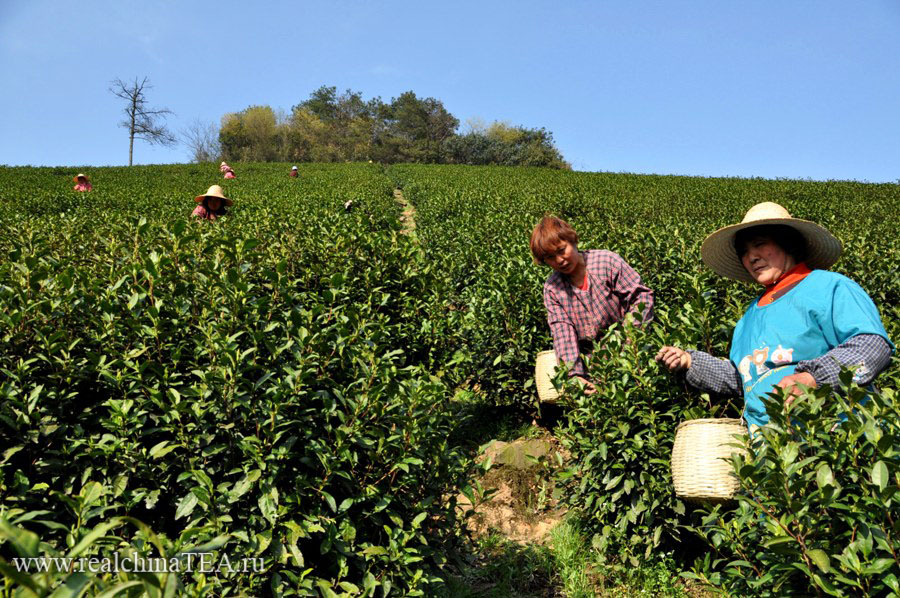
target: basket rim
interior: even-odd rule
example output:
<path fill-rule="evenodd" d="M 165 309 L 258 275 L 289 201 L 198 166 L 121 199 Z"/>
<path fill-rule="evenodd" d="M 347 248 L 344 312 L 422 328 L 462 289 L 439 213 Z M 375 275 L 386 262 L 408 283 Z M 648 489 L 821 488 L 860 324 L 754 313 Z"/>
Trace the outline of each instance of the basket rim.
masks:
<path fill-rule="evenodd" d="M 742 419 L 738 418 L 699 418 L 697 419 L 687 420 L 679 424 L 676 429 L 677 431 L 684 427 L 697 424 L 722 425 L 738 425 L 745 428 L 746 427 Z"/>

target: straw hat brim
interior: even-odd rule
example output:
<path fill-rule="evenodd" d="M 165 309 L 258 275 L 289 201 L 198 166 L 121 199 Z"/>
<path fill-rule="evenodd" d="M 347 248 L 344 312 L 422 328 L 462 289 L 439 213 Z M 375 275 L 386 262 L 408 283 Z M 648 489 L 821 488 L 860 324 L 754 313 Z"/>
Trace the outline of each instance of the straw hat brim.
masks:
<path fill-rule="evenodd" d="M 77 182 L 79 178 L 84 178 L 85 180 L 89 180 L 87 176 L 84 174 L 80 173 L 73 177 L 73 182 Z"/>
<path fill-rule="evenodd" d="M 813 222 L 795 218 L 767 218 L 723 227 L 709 235 L 704 241 L 701 247 L 701 256 L 705 264 L 720 275 L 739 281 L 755 283 L 755 280 L 742 264 L 734 245 L 735 235 L 741 230 L 763 225 L 777 224 L 791 226 L 805 238 L 807 249 L 806 263 L 810 269 L 826 269 L 836 263 L 842 252 L 842 246 L 839 240 L 823 227 Z"/>
<path fill-rule="evenodd" d="M 234 201 L 224 196 L 221 190 L 214 189 L 219 186 L 213 186 L 208 190 L 206 194 L 199 195 L 195 197 L 195 203 L 201 203 L 206 197 L 215 197 L 223 200 L 224 204 L 227 206 L 232 206 Z"/>

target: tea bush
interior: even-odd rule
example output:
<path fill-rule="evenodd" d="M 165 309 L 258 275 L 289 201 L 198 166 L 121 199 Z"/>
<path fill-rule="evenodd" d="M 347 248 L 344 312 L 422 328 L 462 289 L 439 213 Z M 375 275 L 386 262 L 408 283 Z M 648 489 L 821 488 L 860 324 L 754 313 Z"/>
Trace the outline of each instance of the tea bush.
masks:
<path fill-rule="evenodd" d="M 894 389 L 874 393 L 852 385 L 849 371 L 842 380 L 851 388 L 845 397 L 820 389 L 807 393 L 784 410 L 782 397 L 773 395 L 765 402 L 771 421 L 748 446 L 748 458 L 735 457 L 734 465 L 743 487 L 735 507 L 708 509 L 698 530 L 716 551 L 699 562 L 691 575 L 739 595 L 798 596 L 897 595 L 900 591 L 900 561 L 898 554 L 900 527 L 900 505 L 897 500 L 900 489 L 900 414 Z"/>
<path fill-rule="evenodd" d="M 600 393 L 586 396 L 576 384 L 566 388 L 569 405 L 565 420 L 556 432 L 572 455 L 568 469 L 560 476 L 569 489 L 565 500 L 579 512 L 595 532 L 593 547 L 609 557 L 609 566 L 637 567 L 654 553 L 660 554 L 677 548 L 692 538 L 682 530 L 689 520 L 690 508 L 672 492 L 669 464 L 676 428 L 681 421 L 700 417 L 735 416 L 733 406 L 711 404 L 708 399 L 685 393 L 681 385 L 676 384 L 652 362 L 651 348 L 658 341 L 659 333 L 635 328 L 630 319 L 624 325 L 611 328 L 599 341 L 589 365 L 591 376 L 603 389 Z M 657 325 L 668 322 L 664 311 Z M 558 381 L 563 384 L 565 375 L 561 373 Z"/>

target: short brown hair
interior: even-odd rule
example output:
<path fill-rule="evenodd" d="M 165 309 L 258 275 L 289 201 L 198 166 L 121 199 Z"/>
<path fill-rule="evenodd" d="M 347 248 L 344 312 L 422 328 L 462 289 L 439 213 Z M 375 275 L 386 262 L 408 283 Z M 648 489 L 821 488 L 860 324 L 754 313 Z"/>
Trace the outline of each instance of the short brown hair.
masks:
<path fill-rule="evenodd" d="M 530 247 L 535 263 L 541 264 L 548 258 L 560 243 L 560 241 L 566 241 L 576 246 L 578 242 L 578 236 L 576 232 L 565 220 L 552 216 L 544 216 L 534 229 L 531 236 Z"/>

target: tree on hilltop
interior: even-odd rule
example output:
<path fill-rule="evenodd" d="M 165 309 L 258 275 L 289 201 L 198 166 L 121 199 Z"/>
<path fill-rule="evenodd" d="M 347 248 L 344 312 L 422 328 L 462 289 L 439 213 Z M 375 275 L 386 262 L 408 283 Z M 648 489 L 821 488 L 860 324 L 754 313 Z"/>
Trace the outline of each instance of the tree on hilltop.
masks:
<path fill-rule="evenodd" d="M 442 158 L 440 149 L 443 141 L 453 136 L 459 124 L 459 120 L 446 110 L 441 101 L 434 98 L 418 98 L 413 91 L 408 91 L 393 99 L 389 107 L 389 127 L 392 134 L 400 140 L 400 156 L 404 161 L 441 162 Z"/>
<path fill-rule="evenodd" d="M 293 107 L 289 125 L 294 139 L 299 141 L 296 147 L 289 148 L 290 159 L 301 159 L 305 155 L 318 156 L 314 159 L 330 161 L 335 160 L 366 160 L 372 158 L 372 146 L 379 130 L 379 113 L 381 102 L 378 98 L 365 102 L 361 93 L 349 89 L 338 95 L 336 87 L 323 86 L 310 94 L 310 98 Z"/>
<path fill-rule="evenodd" d="M 268 105 L 249 106 L 240 112 L 226 114 L 222 119 L 222 124 L 219 130 L 219 137 L 223 159 L 228 160 L 253 161 L 283 161 L 284 116 L 278 113 Z"/>
<path fill-rule="evenodd" d="M 481 121 L 472 120 L 468 125 L 469 132 L 463 135 L 455 135 L 446 139 L 441 148 L 445 161 L 451 163 L 475 165 L 535 166 L 562 169 L 571 169 L 571 165 L 566 162 L 554 143 L 552 134 L 544 128 L 531 129 L 520 126 L 514 126 L 504 121 L 496 121 L 488 126 Z"/>
<path fill-rule="evenodd" d="M 198 118 L 189 125 L 180 131 L 181 142 L 190 150 L 192 161 L 198 163 L 218 161 L 219 157 L 222 153 L 219 134 L 219 127 L 213 123 L 205 122 Z"/>
<path fill-rule="evenodd" d="M 129 166 L 133 165 L 133 147 L 135 138 L 142 139 L 150 143 L 168 146 L 174 145 L 178 140 L 161 121 L 174 112 L 165 108 L 159 109 L 152 109 L 147 104 L 146 92 L 153 87 L 146 76 L 140 81 L 135 77 L 132 83 L 125 82 L 118 78 L 112 82 L 109 91 L 114 95 L 126 101 L 126 105 L 123 110 L 125 117 L 118 125 L 129 130 Z"/>

